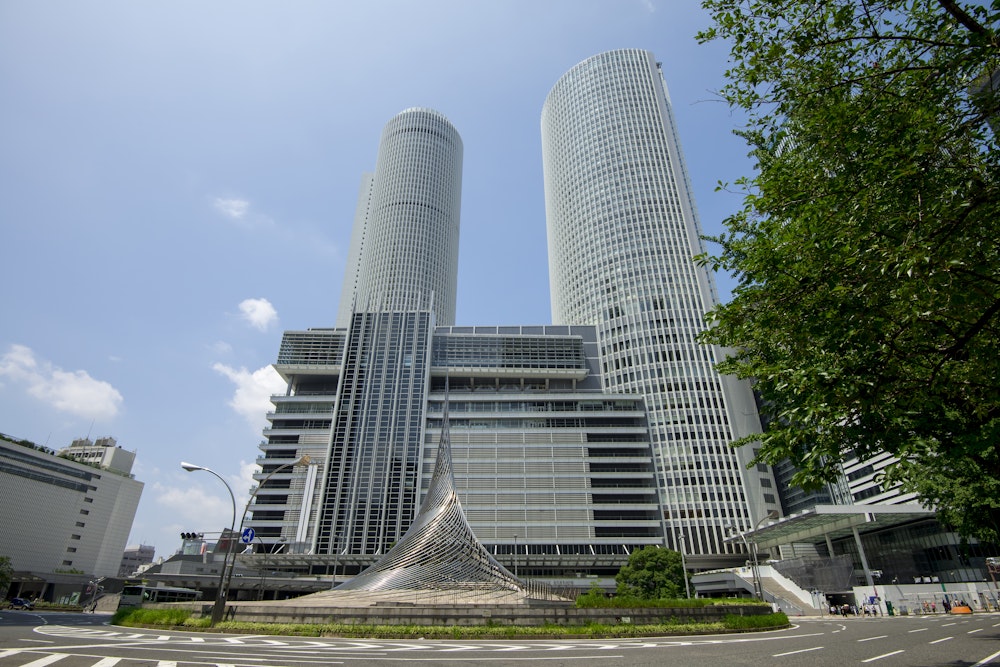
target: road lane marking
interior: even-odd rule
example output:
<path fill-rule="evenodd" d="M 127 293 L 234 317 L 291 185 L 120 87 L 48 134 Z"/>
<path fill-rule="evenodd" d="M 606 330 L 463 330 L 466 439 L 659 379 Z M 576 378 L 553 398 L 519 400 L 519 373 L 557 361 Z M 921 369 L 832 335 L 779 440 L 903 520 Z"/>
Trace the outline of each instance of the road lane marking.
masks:
<path fill-rule="evenodd" d="M 861 642 L 865 642 L 877 639 L 887 638 L 887 635 L 882 635 L 880 636 L 876 636 L 860 639 L 856 641 Z"/>
<path fill-rule="evenodd" d="M 931 645 L 944 642 L 950 640 L 954 637 L 946 637 L 944 638 L 929 642 Z"/>
<path fill-rule="evenodd" d="M 795 654 L 808 652 L 817 650 L 821 650 L 825 647 L 819 646 L 821 647 L 815 647 L 804 649 L 786 652 L 772 655 L 772 657 L 781 657 Z"/>
<path fill-rule="evenodd" d="M 861 661 L 863 663 L 868 663 L 895 655 L 900 654 L 904 652 L 903 650 L 898 650 L 893 652 L 881 655 Z"/>
<path fill-rule="evenodd" d="M 63 659 L 63 658 L 67 657 L 67 654 L 51 654 L 22 665 L 22 667 L 43 667 Z"/>
<path fill-rule="evenodd" d="M 929 629 L 927 628 L 921 628 L 917 629 L 908 631 L 908 633 L 913 633 L 926 631 Z"/>
<path fill-rule="evenodd" d="M 988 656 L 979 662 L 975 663 L 974 667 L 980 667 L 988 663 L 992 660 L 1000 655 L 1000 651 Z"/>
<path fill-rule="evenodd" d="M 122 658 L 111 657 L 107 657 L 102 659 L 90 667 L 112 667 L 118 663 Z"/>

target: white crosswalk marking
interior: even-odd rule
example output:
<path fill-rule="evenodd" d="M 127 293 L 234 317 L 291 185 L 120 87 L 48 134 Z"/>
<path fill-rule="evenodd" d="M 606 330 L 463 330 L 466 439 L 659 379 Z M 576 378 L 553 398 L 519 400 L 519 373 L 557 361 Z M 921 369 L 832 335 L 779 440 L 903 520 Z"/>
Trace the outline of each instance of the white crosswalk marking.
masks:
<path fill-rule="evenodd" d="M 43 667 L 63 659 L 68 656 L 65 654 L 51 654 L 22 665 L 22 667 Z"/>
<path fill-rule="evenodd" d="M 112 667 L 118 663 L 122 658 L 110 657 L 106 657 L 96 663 L 91 667 Z"/>

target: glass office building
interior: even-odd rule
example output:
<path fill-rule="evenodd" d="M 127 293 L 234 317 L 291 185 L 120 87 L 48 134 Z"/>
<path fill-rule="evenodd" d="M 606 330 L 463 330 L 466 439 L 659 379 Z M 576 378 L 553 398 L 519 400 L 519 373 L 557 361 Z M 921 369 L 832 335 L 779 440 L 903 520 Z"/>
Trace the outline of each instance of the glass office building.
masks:
<path fill-rule="evenodd" d="M 748 467 L 752 448 L 731 449 L 730 441 L 761 430 L 749 385 L 720 375 L 714 368 L 721 351 L 696 342 L 705 327 L 704 315 L 717 301 L 711 275 L 692 260 L 701 250 L 700 227 L 661 66 L 647 50 L 620 50 L 599 54 L 576 65 L 555 84 L 544 103 L 541 125 L 553 324 L 596 326 L 604 390 L 645 397 L 669 546 L 696 554 L 722 554 L 740 548 L 725 541 L 734 528 L 743 532 L 780 506 L 769 467 Z"/>
<path fill-rule="evenodd" d="M 594 327 L 432 327 L 430 311 L 355 313 L 350 327 L 285 332 L 276 368 L 288 382 L 287 394 L 275 398 L 260 462 L 260 478 L 308 453 L 309 466 L 290 467 L 271 476 L 252 501 L 250 521 L 265 548 L 281 541 L 289 558 L 310 553 L 313 572 L 357 573 L 389 550 L 407 530 L 431 481 L 447 401 L 455 487 L 471 527 L 484 547 L 511 571 L 552 580 L 614 574 L 636 547 L 664 544 L 645 410 L 641 397 L 602 392 Z"/>
<path fill-rule="evenodd" d="M 440 112 L 423 108 L 410 108 L 399 113 L 386 124 L 382 132 L 374 173 L 363 175 L 355 217 L 337 321 L 338 326 L 348 326 L 352 310 L 406 310 L 422 308 L 430 303 L 438 324 L 454 324 L 456 303 L 463 148 L 462 139 L 454 127 Z"/>
<path fill-rule="evenodd" d="M 315 572 L 356 573 L 385 554 L 409 528 L 432 477 L 446 401 L 449 406 L 453 465 L 459 497 L 473 530 L 487 550 L 515 572 L 554 579 L 614 574 L 635 547 L 665 544 L 644 404 L 640 395 L 607 394 L 603 388 L 594 326 L 454 327 L 462 150 L 461 138 L 444 116 L 429 109 L 408 109 L 389 121 L 382 134 L 375 171 L 362 179 L 340 309 L 335 328 L 285 332 L 275 367 L 287 382 L 286 395 L 274 397 L 257 477 L 262 480 L 282 466 L 309 454 L 310 465 L 289 467 L 270 477 L 253 499 L 250 520 L 265 552 L 281 541 L 284 555 Z"/>

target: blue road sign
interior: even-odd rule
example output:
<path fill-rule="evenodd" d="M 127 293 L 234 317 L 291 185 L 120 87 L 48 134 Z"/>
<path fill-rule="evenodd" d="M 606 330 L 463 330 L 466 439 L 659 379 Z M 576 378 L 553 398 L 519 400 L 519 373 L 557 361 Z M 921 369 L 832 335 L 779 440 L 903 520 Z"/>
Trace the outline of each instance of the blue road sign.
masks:
<path fill-rule="evenodd" d="M 241 538 L 242 543 L 247 544 L 251 543 L 255 537 L 255 533 L 254 528 L 248 527 L 243 529 L 242 533 Z"/>

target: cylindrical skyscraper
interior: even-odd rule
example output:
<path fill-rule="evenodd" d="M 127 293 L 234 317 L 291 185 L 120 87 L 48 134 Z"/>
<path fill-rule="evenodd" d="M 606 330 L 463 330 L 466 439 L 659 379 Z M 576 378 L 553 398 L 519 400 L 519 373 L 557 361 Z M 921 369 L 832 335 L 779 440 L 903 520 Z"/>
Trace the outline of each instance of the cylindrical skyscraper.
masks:
<path fill-rule="evenodd" d="M 556 83 L 544 103 L 541 122 L 553 324 L 596 325 L 606 389 L 644 395 L 660 482 L 666 538 L 673 548 L 697 554 L 723 553 L 734 549 L 724 541 L 732 528 L 745 530 L 770 511 L 780 509 L 769 469 L 745 468 L 753 452 L 731 449 L 727 444 L 736 437 L 759 432 L 760 424 L 749 387 L 715 371 L 716 350 L 698 344 L 695 337 L 706 327 L 702 316 L 717 301 L 711 276 L 691 259 L 701 251 L 700 229 L 665 82 L 652 53 L 633 49 L 601 53 L 575 66 Z"/>
<path fill-rule="evenodd" d="M 463 145 L 457 130 L 441 113 L 430 109 L 409 108 L 394 116 L 383 129 L 374 174 L 365 174 L 359 197 L 337 322 L 338 326 L 348 326 L 351 309 L 373 311 L 432 309 L 438 325 L 454 325 L 456 307 Z"/>

